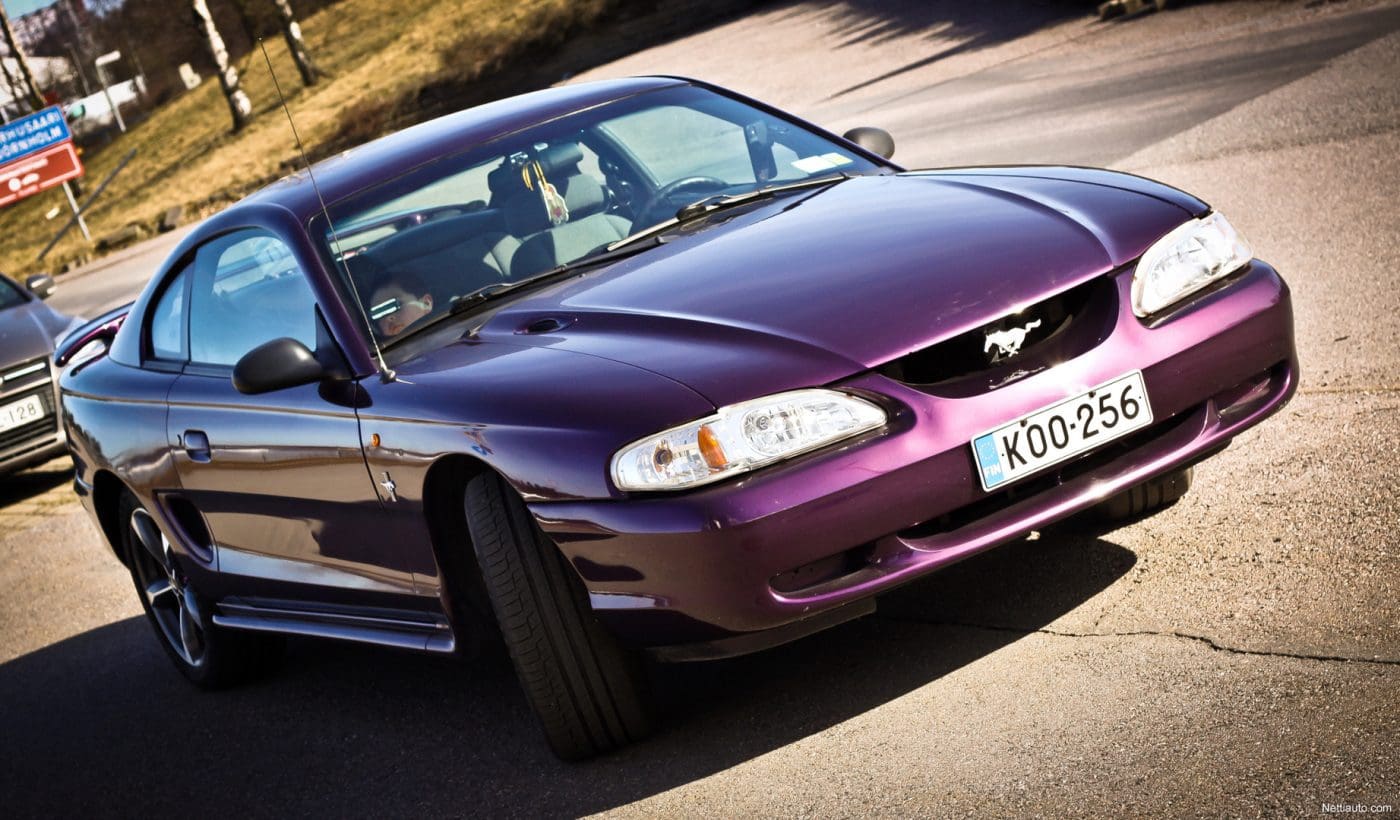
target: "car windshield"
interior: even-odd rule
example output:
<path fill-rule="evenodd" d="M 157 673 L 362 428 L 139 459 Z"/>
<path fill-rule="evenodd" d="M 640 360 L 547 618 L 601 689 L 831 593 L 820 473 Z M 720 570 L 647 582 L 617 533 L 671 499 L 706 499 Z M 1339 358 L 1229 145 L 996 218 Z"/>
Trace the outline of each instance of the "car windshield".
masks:
<path fill-rule="evenodd" d="M 4 310 L 25 303 L 27 300 L 17 287 L 4 278 L 0 278 L 0 310 Z"/>
<path fill-rule="evenodd" d="M 625 239 L 673 219 L 686 205 L 770 189 L 778 196 L 803 189 L 784 187 L 804 181 L 880 172 L 881 166 L 799 125 L 717 93 L 687 84 L 638 94 L 529 128 L 416 169 L 335 204 L 330 213 L 335 230 L 321 226 L 329 255 L 343 259 L 342 273 L 350 277 L 381 343 L 399 340 L 463 305 L 483 301 L 483 295 L 511 292 L 508 286 L 604 252 Z"/>

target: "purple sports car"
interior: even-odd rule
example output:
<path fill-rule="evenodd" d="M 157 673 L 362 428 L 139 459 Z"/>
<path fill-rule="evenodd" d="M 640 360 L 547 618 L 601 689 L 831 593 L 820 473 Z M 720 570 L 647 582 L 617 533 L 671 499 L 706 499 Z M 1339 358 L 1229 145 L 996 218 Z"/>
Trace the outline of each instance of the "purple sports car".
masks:
<path fill-rule="evenodd" d="M 735 93 L 686 79 L 643 78 L 550 89 L 447 116 L 350 151 L 272 185 L 204 223 L 180 245 L 121 322 L 105 316 L 63 351 L 62 406 L 83 502 L 131 575 L 158 638 L 180 671 L 200 686 L 223 686 L 268 666 L 287 634 L 330 637 L 430 652 L 471 654 L 486 642 L 503 641 L 554 751 L 570 759 L 607 751 L 648 731 L 645 661 L 713 658 L 759 650 L 871 612 L 880 593 L 1085 509 L 1128 518 L 1171 503 L 1187 489 L 1191 466 L 1283 406 L 1298 381 L 1288 289 L 1217 211 L 1190 195 L 1144 178 L 1078 167 L 1009 167 L 906 172 L 889 161 L 894 143 L 876 128 L 836 136 Z"/>

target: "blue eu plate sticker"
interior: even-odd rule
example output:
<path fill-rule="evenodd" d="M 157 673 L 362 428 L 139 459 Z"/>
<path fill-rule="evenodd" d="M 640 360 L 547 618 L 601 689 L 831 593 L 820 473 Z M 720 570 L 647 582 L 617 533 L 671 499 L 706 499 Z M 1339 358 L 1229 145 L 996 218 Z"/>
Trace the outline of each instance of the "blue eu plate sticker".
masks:
<path fill-rule="evenodd" d="M 1003 471 L 993 435 L 988 434 L 976 439 L 975 444 L 984 485 L 989 488 L 1001 482 L 1004 478 Z"/>

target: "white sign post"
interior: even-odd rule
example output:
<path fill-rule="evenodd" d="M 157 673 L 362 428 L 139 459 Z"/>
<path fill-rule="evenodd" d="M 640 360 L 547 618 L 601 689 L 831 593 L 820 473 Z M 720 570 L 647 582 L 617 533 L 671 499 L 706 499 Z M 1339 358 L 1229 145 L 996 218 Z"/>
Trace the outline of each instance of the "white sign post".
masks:
<path fill-rule="evenodd" d="M 124 133 L 126 129 L 118 105 L 114 102 L 109 90 L 109 82 L 103 67 L 121 59 L 121 51 L 112 51 L 97 57 L 95 61 L 95 66 L 103 86 L 103 93 L 111 109 L 115 115 L 115 119 L 120 131 Z"/>

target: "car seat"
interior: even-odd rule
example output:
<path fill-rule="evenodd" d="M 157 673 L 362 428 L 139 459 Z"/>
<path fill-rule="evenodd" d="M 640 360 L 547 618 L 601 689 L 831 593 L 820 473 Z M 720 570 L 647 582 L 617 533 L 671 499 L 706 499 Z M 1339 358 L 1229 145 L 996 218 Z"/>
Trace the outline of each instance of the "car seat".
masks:
<path fill-rule="evenodd" d="M 632 228 L 629 220 L 606 212 L 607 200 L 603 187 L 596 179 L 579 171 L 578 166 L 584 155 L 577 143 L 565 143 L 539 151 L 534 161 L 534 177 L 529 188 L 510 197 L 504 207 L 508 232 L 523 239 L 511 262 L 512 278 L 522 278 L 578 259 L 596 249 L 626 237 Z M 540 189 L 543 184 L 552 184 L 565 205 L 562 214 L 553 219 Z"/>

